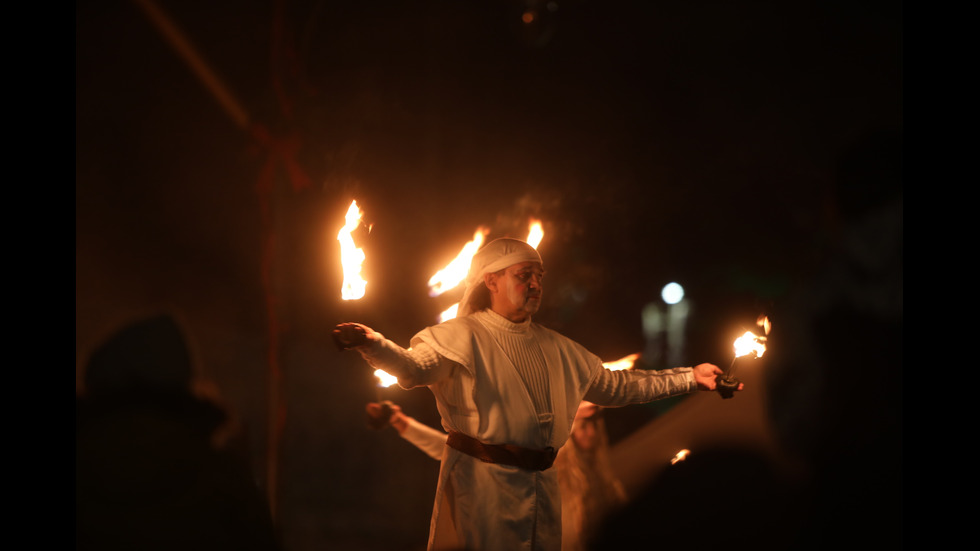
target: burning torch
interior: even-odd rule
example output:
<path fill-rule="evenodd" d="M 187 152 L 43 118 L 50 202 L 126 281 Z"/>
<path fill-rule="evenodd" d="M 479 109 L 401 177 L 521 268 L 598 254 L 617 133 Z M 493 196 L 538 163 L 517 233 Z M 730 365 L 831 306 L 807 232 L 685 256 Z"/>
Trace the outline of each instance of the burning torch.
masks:
<path fill-rule="evenodd" d="M 366 227 L 369 232 L 372 226 L 363 223 L 363 213 L 353 199 L 346 213 L 344 226 L 338 231 L 337 238 L 340 244 L 340 261 L 343 273 L 343 283 L 341 289 L 341 297 L 347 304 L 356 305 L 366 294 L 367 281 L 362 277 L 362 267 L 366 257 L 364 250 L 356 245 L 352 234 L 362 226 Z M 367 342 L 366 327 L 358 323 L 341 323 L 333 330 L 332 336 L 338 350 L 345 350 Z M 357 312 L 356 308 L 350 307 L 346 310 Z"/>
<path fill-rule="evenodd" d="M 733 342 L 734 357 L 728 368 L 716 380 L 716 387 L 721 396 L 726 399 L 734 397 L 734 393 L 738 388 L 741 382 L 734 375 L 738 358 L 751 354 L 758 358 L 762 356 L 766 349 L 767 336 L 757 336 L 749 330 Z M 768 335 L 771 326 L 767 316 L 760 316 L 757 321 L 757 325 L 764 328 L 765 335 Z"/>

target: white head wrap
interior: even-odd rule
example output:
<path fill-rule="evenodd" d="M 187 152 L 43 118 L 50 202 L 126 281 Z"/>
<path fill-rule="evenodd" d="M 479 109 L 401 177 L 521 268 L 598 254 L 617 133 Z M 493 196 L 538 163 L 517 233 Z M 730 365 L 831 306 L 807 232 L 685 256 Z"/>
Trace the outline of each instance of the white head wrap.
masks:
<path fill-rule="evenodd" d="M 482 307 L 473 299 L 477 299 L 481 288 L 485 293 L 484 274 L 493 273 L 518 263 L 531 261 L 543 264 L 540 255 L 531 245 L 518 239 L 508 238 L 498 238 L 485 245 L 474 256 L 465 282 L 466 287 L 457 312 L 457 317 L 463 317 L 473 313 Z"/>

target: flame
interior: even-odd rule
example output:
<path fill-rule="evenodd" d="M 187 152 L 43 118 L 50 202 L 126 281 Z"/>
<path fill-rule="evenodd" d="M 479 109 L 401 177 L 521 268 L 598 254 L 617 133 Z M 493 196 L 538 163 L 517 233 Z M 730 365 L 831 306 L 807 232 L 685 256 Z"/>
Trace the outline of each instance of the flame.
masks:
<path fill-rule="evenodd" d="M 440 295 L 454 288 L 464 280 L 468 272 L 472 258 L 482 245 L 485 237 L 490 232 L 489 228 L 480 226 L 475 232 L 472 240 L 465 244 L 457 257 L 431 277 L 428 283 L 430 288 L 429 295 L 433 297 Z"/>
<path fill-rule="evenodd" d="M 379 386 L 383 388 L 389 387 L 397 382 L 397 378 L 380 369 L 376 369 L 374 372 L 375 377 L 377 377 L 379 381 Z"/>
<path fill-rule="evenodd" d="M 690 452 L 688 449 L 682 449 L 670 460 L 671 464 L 675 464 L 686 459 Z"/>
<path fill-rule="evenodd" d="M 612 362 L 603 362 L 603 366 L 607 369 L 613 371 L 631 369 L 634 365 L 635 361 L 639 358 L 640 354 L 638 353 L 634 353 Z"/>
<path fill-rule="evenodd" d="M 361 268 L 365 258 L 363 250 L 355 246 L 351 234 L 361 223 L 363 213 L 358 207 L 355 199 L 351 204 L 346 214 L 344 227 L 340 231 L 337 238 L 341 245 L 341 262 L 343 267 L 344 279 L 342 287 L 342 300 L 354 300 L 362 298 L 365 294 L 367 282 L 361 276 Z"/>
<path fill-rule="evenodd" d="M 766 349 L 766 337 L 760 337 L 747 330 L 741 337 L 737 338 L 734 342 L 735 357 L 737 358 L 749 354 L 754 353 L 757 358 L 762 356 Z"/>
<path fill-rule="evenodd" d="M 457 303 L 452 306 L 444 311 L 439 315 L 438 320 L 440 323 L 448 320 L 453 319 L 457 316 L 458 309 L 459 307 L 459 303 Z"/>
<path fill-rule="evenodd" d="M 769 334 L 771 328 L 771 324 L 767 316 L 761 315 L 757 320 L 757 326 L 764 328 L 765 335 Z"/>
<path fill-rule="evenodd" d="M 529 224 L 529 233 L 526 242 L 536 249 L 543 238 L 544 233 L 541 221 L 537 219 L 532 218 Z"/>

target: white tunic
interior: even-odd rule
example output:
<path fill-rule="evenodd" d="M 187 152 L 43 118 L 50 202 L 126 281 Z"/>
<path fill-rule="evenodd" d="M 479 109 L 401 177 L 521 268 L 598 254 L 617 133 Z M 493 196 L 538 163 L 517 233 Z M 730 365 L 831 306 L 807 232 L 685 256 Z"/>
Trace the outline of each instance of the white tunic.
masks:
<path fill-rule="evenodd" d="M 533 449 L 560 448 L 568 438 L 577 408 L 583 399 L 611 407 L 641 403 L 697 390 L 691 368 L 656 371 L 609 371 L 602 367 L 601 359 L 565 336 L 529 321 L 517 325 L 488 309 L 422 330 L 411 340 L 412 350 L 405 351 L 387 339 L 361 352 L 372 366 L 389 370 L 404 388 L 427 386 L 434 394 L 445 431 L 457 431 L 489 444 L 511 444 Z M 428 549 L 507 550 L 558 550 L 561 545 L 561 507 L 556 470 L 530 471 L 511 466 L 486 463 L 447 446 L 443 456 L 430 529 Z M 508 345 L 507 332 L 526 333 L 540 349 L 540 354 L 515 354 L 513 340 Z M 545 373 L 549 407 L 541 412 L 543 399 L 533 399 L 527 385 L 536 385 L 534 373 Z M 516 367 L 515 362 L 541 362 L 545 365 Z"/>

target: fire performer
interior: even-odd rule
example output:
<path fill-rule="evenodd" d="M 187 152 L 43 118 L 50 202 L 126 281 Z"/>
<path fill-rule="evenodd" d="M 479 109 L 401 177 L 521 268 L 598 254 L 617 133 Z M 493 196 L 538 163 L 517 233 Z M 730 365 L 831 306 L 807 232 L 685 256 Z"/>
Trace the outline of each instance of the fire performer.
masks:
<path fill-rule="evenodd" d="M 332 335 L 340 348 L 355 348 L 370 365 L 396 376 L 402 388 L 426 386 L 434 393 L 443 428 L 448 432 L 430 525 L 428 549 L 512 550 L 517 549 L 555 550 L 561 547 L 561 505 L 557 472 L 552 467 L 558 450 L 568 439 L 578 407 L 583 400 L 602 406 L 619 407 L 702 390 L 714 390 L 721 368 L 709 363 L 660 371 L 606 370 L 600 358 L 576 342 L 531 320 L 541 305 L 543 263 L 537 251 L 522 240 L 503 238 L 488 243 L 473 258 L 457 317 L 418 332 L 407 351 L 370 328 L 358 323 L 339 323 Z"/>

